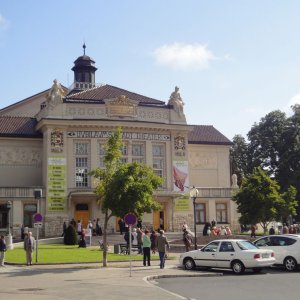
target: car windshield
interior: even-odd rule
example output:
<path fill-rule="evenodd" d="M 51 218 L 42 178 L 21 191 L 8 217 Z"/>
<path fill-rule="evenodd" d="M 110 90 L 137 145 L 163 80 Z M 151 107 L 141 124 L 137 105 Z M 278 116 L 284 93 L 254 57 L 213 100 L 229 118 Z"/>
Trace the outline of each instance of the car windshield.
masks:
<path fill-rule="evenodd" d="M 238 247 L 242 250 L 246 250 L 257 249 L 259 248 L 255 246 L 255 245 L 248 241 L 238 241 L 237 243 Z"/>

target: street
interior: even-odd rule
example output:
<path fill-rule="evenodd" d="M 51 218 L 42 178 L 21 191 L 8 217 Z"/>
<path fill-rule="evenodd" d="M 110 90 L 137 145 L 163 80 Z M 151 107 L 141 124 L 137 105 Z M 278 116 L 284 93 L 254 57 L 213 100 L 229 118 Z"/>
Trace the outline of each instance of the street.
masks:
<path fill-rule="evenodd" d="M 291 299 L 296 299 L 299 297 L 300 291 L 299 279 L 300 271 L 289 273 L 281 269 L 268 269 L 259 274 L 255 274 L 250 271 L 240 276 L 235 275 L 230 271 L 221 271 L 225 274 L 223 276 L 207 277 L 198 277 L 164 278 L 157 279 L 158 286 L 171 292 L 188 299 L 207 300 L 213 300 L 217 299 L 228 300 L 238 299 L 249 300 L 261 300 L 270 299 L 274 300 Z M 212 273 L 220 273 L 220 269 L 216 271 L 212 271 Z"/>

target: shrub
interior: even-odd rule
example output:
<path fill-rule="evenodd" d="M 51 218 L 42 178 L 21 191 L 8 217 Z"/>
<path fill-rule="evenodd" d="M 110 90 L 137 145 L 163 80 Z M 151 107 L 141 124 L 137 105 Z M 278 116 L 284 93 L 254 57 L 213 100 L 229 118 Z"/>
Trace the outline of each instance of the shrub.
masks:
<path fill-rule="evenodd" d="M 69 225 L 66 230 L 64 237 L 64 244 L 67 245 L 76 245 L 78 242 L 78 237 L 77 233 L 75 229 L 72 225 Z"/>

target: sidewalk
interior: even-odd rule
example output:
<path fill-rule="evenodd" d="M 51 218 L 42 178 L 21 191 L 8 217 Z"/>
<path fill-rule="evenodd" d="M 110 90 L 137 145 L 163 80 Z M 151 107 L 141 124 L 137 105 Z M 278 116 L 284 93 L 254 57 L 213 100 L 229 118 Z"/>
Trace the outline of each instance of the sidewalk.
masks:
<path fill-rule="evenodd" d="M 171 260 L 167 260 L 165 269 L 159 269 L 159 261 L 152 261 L 152 267 L 145 267 L 141 266 L 142 262 L 133 261 L 130 269 L 130 262 L 108 263 L 108 267 L 103 268 L 101 264 L 76 264 L 46 265 L 20 266 L 9 266 L 0 269 L 1 279 L 1 297 L 11 299 L 9 300 L 30 299 L 48 300 L 51 299 L 69 299 L 71 294 L 73 300 L 80 299 L 95 299 L 104 298 L 108 300 L 113 299 L 134 299 L 141 296 L 143 300 L 178 299 L 186 299 L 162 289 L 155 284 L 155 279 L 162 278 L 200 276 L 218 276 L 219 274 L 213 273 L 213 274 L 200 271 L 188 271 L 178 268 L 177 261 Z M 169 255 L 177 255 L 172 253 Z"/>

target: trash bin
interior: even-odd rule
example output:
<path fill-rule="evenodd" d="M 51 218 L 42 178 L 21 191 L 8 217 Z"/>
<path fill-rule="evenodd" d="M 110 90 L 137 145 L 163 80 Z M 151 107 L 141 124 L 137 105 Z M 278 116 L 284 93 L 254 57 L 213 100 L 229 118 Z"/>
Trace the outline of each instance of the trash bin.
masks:
<path fill-rule="evenodd" d="M 115 244 L 114 247 L 114 254 L 120 254 L 121 250 L 120 252 L 120 245 L 119 244 Z"/>

